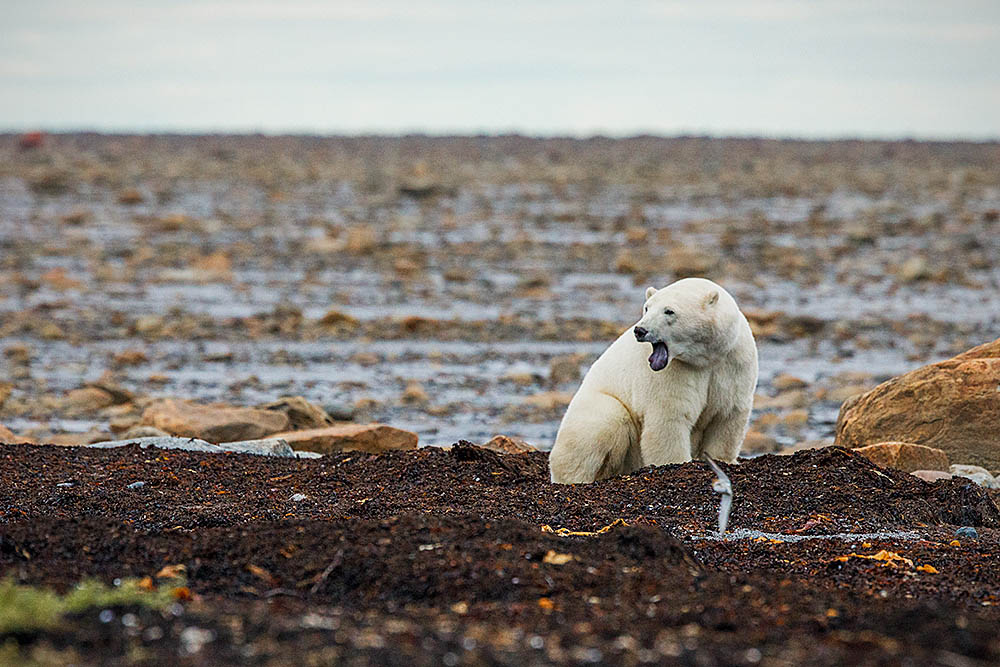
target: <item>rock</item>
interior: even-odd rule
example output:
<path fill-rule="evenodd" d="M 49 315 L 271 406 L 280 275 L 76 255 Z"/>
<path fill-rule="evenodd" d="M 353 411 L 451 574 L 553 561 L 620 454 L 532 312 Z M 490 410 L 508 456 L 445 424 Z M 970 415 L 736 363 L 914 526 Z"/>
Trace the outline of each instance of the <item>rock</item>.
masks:
<path fill-rule="evenodd" d="M 291 430 L 301 430 L 319 428 L 334 424 L 335 420 L 321 407 L 310 402 L 300 395 L 291 397 L 284 397 L 276 401 L 260 406 L 261 409 L 279 412 L 285 414 L 288 420 L 288 424 L 285 428 Z"/>
<path fill-rule="evenodd" d="M 132 490 L 139 489 L 145 486 L 145 482 L 143 481 L 136 481 L 138 482 L 134 482 L 127 485 L 127 488 Z"/>
<path fill-rule="evenodd" d="M 355 410 L 353 406 L 339 403 L 327 403 L 324 407 L 325 412 L 336 422 L 352 421 L 355 416 Z"/>
<path fill-rule="evenodd" d="M 419 382 L 410 382 L 405 388 L 401 396 L 402 402 L 408 404 L 422 404 L 429 401 L 429 395 Z"/>
<path fill-rule="evenodd" d="M 795 409 L 805 407 L 808 403 L 808 395 L 804 390 L 798 389 L 784 391 L 773 397 L 760 394 L 754 395 L 754 409 L 760 410 L 767 409 Z"/>
<path fill-rule="evenodd" d="M 284 457 L 294 457 L 295 453 L 288 442 L 280 438 L 273 437 L 264 439 L 239 441 L 233 442 L 222 443 L 217 446 L 224 451 L 249 454 Z"/>
<path fill-rule="evenodd" d="M 143 364 L 148 362 L 148 358 L 144 351 L 139 349 L 131 348 L 114 354 L 112 358 L 112 364 L 119 367 L 126 366 L 134 366 Z"/>
<path fill-rule="evenodd" d="M 888 381 L 861 395 L 845 401 L 841 407 L 836 430 L 836 444 L 855 449 L 871 442 L 891 440 L 915 443 L 943 449 L 951 459 L 983 466 L 989 469 L 1000 468 L 1000 338 L 945 361 L 922 367 Z"/>
<path fill-rule="evenodd" d="M 359 328 L 361 323 L 358 319 L 350 315 L 335 309 L 328 311 L 323 317 L 318 320 L 319 324 L 325 327 L 339 329 L 346 329 L 351 330 Z"/>
<path fill-rule="evenodd" d="M 155 427 L 146 425 L 137 425 L 129 429 L 118 437 L 122 439 L 133 439 L 157 437 L 170 437 L 169 433 Z"/>
<path fill-rule="evenodd" d="M 2 424 L 0 424 L 0 443 L 7 444 L 37 444 L 34 439 L 18 435 L 14 433 Z"/>
<path fill-rule="evenodd" d="M 955 531 L 955 535 L 962 538 L 973 539 L 978 539 L 978 533 L 975 527 L 968 526 L 964 526 L 959 528 Z"/>
<path fill-rule="evenodd" d="M 536 447 L 519 438 L 502 435 L 497 435 L 481 446 L 484 448 L 503 453 L 518 454 L 539 451 Z"/>
<path fill-rule="evenodd" d="M 114 404 L 115 400 L 111 393 L 97 387 L 84 387 L 69 391 L 59 402 L 59 407 L 69 413 L 76 414 L 96 411 Z"/>
<path fill-rule="evenodd" d="M 535 394 L 526 398 L 524 403 L 532 407 L 542 410 L 549 411 L 557 410 L 567 407 L 573 396 L 572 393 L 553 391 Z"/>
<path fill-rule="evenodd" d="M 288 499 L 292 502 L 300 502 L 306 499 L 307 497 L 306 495 L 299 493 L 295 493 Z"/>
<path fill-rule="evenodd" d="M 950 467 L 950 471 L 954 476 L 969 479 L 986 488 L 1000 488 L 1000 482 L 987 470 L 980 466 L 955 464 Z"/>
<path fill-rule="evenodd" d="M 751 429 L 746 434 L 741 449 L 742 452 L 757 453 L 769 453 L 777 451 L 780 446 L 776 439 L 766 434 L 756 430 Z"/>
<path fill-rule="evenodd" d="M 133 403 L 136 399 L 133 393 L 114 382 L 109 373 L 105 373 L 98 381 L 87 383 L 86 388 L 95 388 L 104 392 L 110 395 L 113 405 L 123 405 L 129 403 Z"/>
<path fill-rule="evenodd" d="M 521 386 L 530 386 L 537 383 L 539 378 L 529 372 L 508 371 L 501 378 L 501 380 L 508 381 Z"/>
<path fill-rule="evenodd" d="M 241 441 L 218 444 L 213 444 L 197 438 L 185 438 L 168 436 L 164 437 L 135 438 L 110 441 L 102 441 L 94 443 L 88 446 L 98 448 L 115 448 L 130 445 L 138 445 L 144 449 L 151 447 L 165 449 L 214 453 L 234 453 L 286 457 L 295 457 L 294 453 L 287 441 L 277 438 Z"/>
<path fill-rule="evenodd" d="M 138 190 L 134 188 L 131 188 L 121 191 L 118 195 L 117 199 L 120 204 L 129 205 L 134 205 L 142 203 L 144 200 L 143 194 Z"/>
<path fill-rule="evenodd" d="M 910 473 L 926 482 L 932 483 L 942 479 L 950 479 L 954 476 L 950 473 L 938 470 L 917 470 Z"/>
<path fill-rule="evenodd" d="M 135 415 L 123 415 L 109 420 L 108 425 L 110 431 L 117 436 L 119 436 L 138 426 L 139 417 Z"/>
<path fill-rule="evenodd" d="M 82 288 L 84 283 L 69 276 L 66 269 L 62 267 L 56 267 L 42 274 L 39 279 L 51 288 L 60 291 L 64 291 Z"/>
<path fill-rule="evenodd" d="M 84 446 L 92 443 L 106 440 L 110 436 L 105 432 L 95 427 L 83 433 L 67 433 L 52 435 L 43 439 L 43 444 L 50 444 L 60 446 Z"/>
<path fill-rule="evenodd" d="M 949 472 L 957 476 L 964 476 L 974 474 L 983 474 L 992 475 L 987 469 L 980 466 L 960 464 L 952 464 L 949 468 Z"/>
<path fill-rule="evenodd" d="M 345 424 L 316 429 L 278 433 L 273 437 L 284 439 L 296 450 L 310 451 L 325 454 L 346 451 L 360 451 L 372 453 L 379 453 L 395 450 L 411 450 L 417 448 L 418 436 L 414 433 L 377 423 L 365 424 Z"/>
<path fill-rule="evenodd" d="M 772 380 L 771 385 L 780 392 L 795 389 L 803 389 L 808 385 L 805 381 L 799 378 L 786 373 L 779 374 Z"/>
<path fill-rule="evenodd" d="M 142 424 L 156 427 L 172 435 L 201 439 L 211 442 L 223 443 L 258 439 L 286 429 L 289 424 L 289 417 L 281 411 L 229 406 L 220 404 L 204 405 L 177 399 L 160 399 L 150 404 L 142 413 Z"/>
<path fill-rule="evenodd" d="M 886 441 L 858 448 L 856 452 L 866 457 L 874 463 L 883 467 L 895 468 L 908 472 L 919 470 L 927 470 L 948 471 L 949 464 L 947 454 L 939 449 L 903 442 L 892 442 Z"/>
<path fill-rule="evenodd" d="M 925 279 L 930 277 L 931 273 L 926 260 L 918 256 L 914 256 L 905 261 L 902 265 L 899 266 L 896 273 L 898 278 L 905 283 L 909 283 Z"/>
<path fill-rule="evenodd" d="M 550 363 L 549 370 L 549 380 L 552 385 L 559 385 L 569 383 L 575 383 L 580 380 L 581 366 L 585 359 L 585 355 L 581 354 L 572 354 L 553 358 Z"/>
<path fill-rule="evenodd" d="M 797 410 L 793 410 L 784 414 L 780 419 L 780 423 L 787 427 L 798 429 L 804 426 L 808 423 L 809 415 L 809 411 L 802 409 Z"/>

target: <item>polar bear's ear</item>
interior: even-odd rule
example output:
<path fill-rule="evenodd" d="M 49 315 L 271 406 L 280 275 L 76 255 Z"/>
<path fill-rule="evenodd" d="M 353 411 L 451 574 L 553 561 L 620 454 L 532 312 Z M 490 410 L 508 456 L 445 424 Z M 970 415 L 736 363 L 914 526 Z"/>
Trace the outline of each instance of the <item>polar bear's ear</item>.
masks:
<path fill-rule="evenodd" d="M 704 302 L 704 307 L 709 307 L 714 305 L 718 302 L 719 296 L 719 291 L 714 290 L 705 297 Z"/>
<path fill-rule="evenodd" d="M 648 300 L 651 296 L 657 292 L 657 290 L 653 287 L 651 286 L 646 288 L 645 297 Z"/>

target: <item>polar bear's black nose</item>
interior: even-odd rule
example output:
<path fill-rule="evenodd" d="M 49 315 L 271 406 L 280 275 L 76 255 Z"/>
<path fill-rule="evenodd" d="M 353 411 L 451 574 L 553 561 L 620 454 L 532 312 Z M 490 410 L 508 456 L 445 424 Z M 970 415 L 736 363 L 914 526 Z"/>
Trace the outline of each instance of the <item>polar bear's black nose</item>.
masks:
<path fill-rule="evenodd" d="M 637 326 L 634 329 L 634 333 L 637 340 L 641 342 L 645 338 L 649 331 L 641 327 Z"/>

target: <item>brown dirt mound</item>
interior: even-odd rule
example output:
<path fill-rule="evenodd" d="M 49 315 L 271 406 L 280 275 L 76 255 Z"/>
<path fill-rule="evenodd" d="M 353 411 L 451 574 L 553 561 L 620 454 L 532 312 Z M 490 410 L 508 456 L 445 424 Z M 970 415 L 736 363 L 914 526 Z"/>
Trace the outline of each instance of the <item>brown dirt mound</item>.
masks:
<path fill-rule="evenodd" d="M 194 601 L 165 612 L 126 608 L 82 612 L 61 628 L 0 635 L 0 646 L 13 639 L 21 658 L 58 655 L 62 661 L 90 663 L 142 658 L 148 662 L 286 664 L 292 655 L 296 662 L 368 664 L 732 664 L 773 663 L 854 664 L 999 661 L 1000 547 L 996 505 L 980 488 L 954 480 L 931 485 L 837 449 L 755 459 L 729 469 L 738 493 L 735 525 L 818 535 L 846 528 L 918 531 L 925 539 L 856 541 L 817 539 L 792 544 L 758 540 L 720 541 L 701 537 L 715 520 L 718 502 L 709 487 L 712 476 L 700 463 L 643 470 L 633 476 L 573 488 L 548 484 L 545 454 L 506 455 L 463 444 L 451 449 L 333 457 L 303 461 L 137 449 L 101 450 L 7 446 L 0 453 L 0 576 L 63 590 L 83 578 L 153 577 L 165 565 L 184 565 Z M 542 525 L 594 531 L 621 518 L 626 520 L 596 535 L 563 537 L 543 530 Z M 979 539 L 952 541 L 955 521 L 978 524 Z"/>

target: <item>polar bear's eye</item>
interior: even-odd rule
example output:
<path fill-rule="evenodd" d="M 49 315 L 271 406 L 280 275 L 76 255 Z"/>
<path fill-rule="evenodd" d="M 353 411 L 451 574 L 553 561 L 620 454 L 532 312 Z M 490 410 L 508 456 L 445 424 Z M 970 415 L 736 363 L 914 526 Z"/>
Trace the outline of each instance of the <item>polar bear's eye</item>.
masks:
<path fill-rule="evenodd" d="M 648 306 L 644 306 L 643 311 L 644 313 L 648 312 Z"/>
<path fill-rule="evenodd" d="M 664 314 L 668 316 L 671 316 L 675 314 L 674 311 L 668 308 L 664 310 Z"/>

